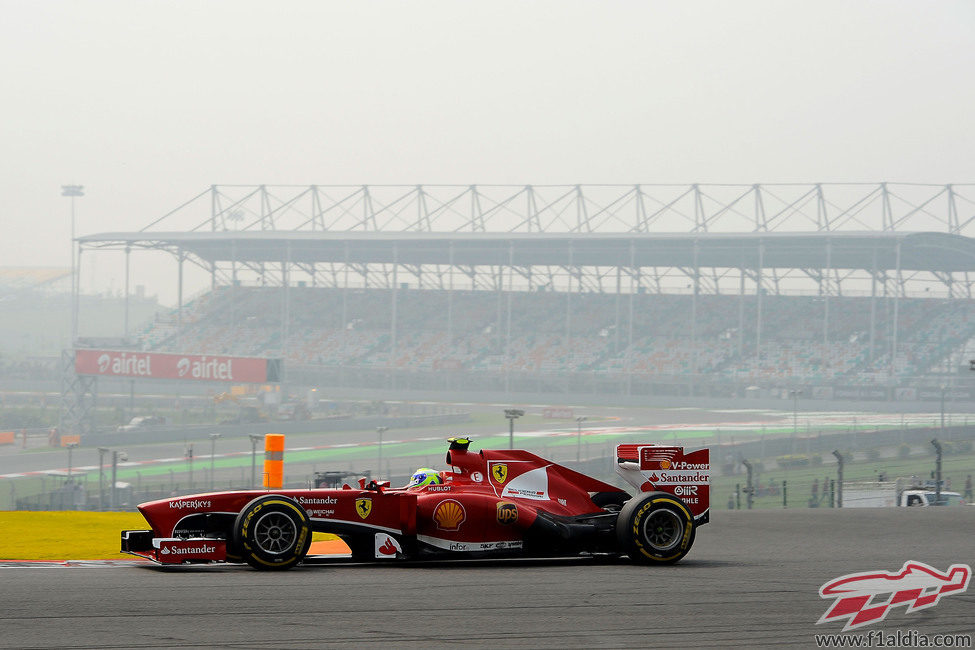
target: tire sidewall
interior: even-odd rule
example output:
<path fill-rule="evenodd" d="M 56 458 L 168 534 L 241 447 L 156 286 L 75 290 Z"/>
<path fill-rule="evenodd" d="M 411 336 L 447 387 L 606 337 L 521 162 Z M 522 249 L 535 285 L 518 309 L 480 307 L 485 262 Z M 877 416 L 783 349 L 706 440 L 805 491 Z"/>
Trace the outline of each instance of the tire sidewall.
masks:
<path fill-rule="evenodd" d="M 234 528 L 234 550 L 253 568 L 270 570 L 291 568 L 300 562 L 306 554 L 311 544 L 312 532 L 309 517 L 303 508 L 293 500 L 279 495 L 265 495 L 257 498 L 248 503 L 237 516 Z M 289 518 L 295 526 L 297 537 L 291 548 L 282 553 L 270 553 L 261 548 L 254 540 L 255 527 L 261 517 L 270 513 L 279 513 Z"/>
<path fill-rule="evenodd" d="M 685 556 L 692 546 L 696 531 L 693 517 L 686 505 L 677 497 L 668 493 L 652 492 L 632 499 L 625 504 L 618 517 L 616 531 L 621 550 L 625 552 L 633 559 L 644 563 L 667 564 L 676 562 Z M 654 548 L 645 537 L 646 521 L 654 513 L 661 510 L 669 510 L 677 516 L 684 528 L 680 533 L 680 540 L 675 547 L 665 550 Z"/>

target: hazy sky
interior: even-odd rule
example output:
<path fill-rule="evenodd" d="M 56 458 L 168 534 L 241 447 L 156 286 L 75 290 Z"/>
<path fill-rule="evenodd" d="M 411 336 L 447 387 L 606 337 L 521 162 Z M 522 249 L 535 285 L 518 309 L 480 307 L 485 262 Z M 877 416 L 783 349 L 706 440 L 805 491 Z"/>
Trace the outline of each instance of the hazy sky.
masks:
<path fill-rule="evenodd" d="M 430 2 L 69 2 L 0 0 L 2 206 L 0 210 L 0 266 L 68 266 L 70 218 L 60 184 L 84 184 L 87 195 L 77 202 L 78 234 L 137 229 L 213 184 L 554 183 L 861 181 L 973 182 L 975 153 L 975 3 L 898 1 L 539 2 L 468 1 Z M 145 264 L 134 279 L 171 302 L 173 265 Z M 98 287 L 121 286 L 121 254 L 116 264 L 108 255 L 85 273 Z"/>

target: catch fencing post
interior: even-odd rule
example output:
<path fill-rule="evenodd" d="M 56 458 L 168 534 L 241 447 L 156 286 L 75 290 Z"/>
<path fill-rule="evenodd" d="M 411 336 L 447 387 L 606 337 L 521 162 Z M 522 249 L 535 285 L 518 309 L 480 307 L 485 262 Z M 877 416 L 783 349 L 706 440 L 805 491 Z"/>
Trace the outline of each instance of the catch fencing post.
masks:
<path fill-rule="evenodd" d="M 831 453 L 837 458 L 838 467 L 837 472 L 836 505 L 837 508 L 842 508 L 843 473 L 844 465 L 844 459 L 839 450 L 835 450 Z"/>
<path fill-rule="evenodd" d="M 747 509 L 752 509 L 753 503 L 753 496 L 754 492 L 753 483 L 753 465 L 746 459 L 742 459 L 742 463 L 746 468 L 747 472 L 746 493 L 746 497 Z"/>

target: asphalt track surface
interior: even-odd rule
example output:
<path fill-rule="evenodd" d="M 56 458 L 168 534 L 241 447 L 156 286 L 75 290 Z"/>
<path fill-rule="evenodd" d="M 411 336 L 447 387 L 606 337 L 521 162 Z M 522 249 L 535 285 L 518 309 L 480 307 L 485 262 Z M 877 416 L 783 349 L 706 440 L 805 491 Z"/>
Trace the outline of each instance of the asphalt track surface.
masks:
<path fill-rule="evenodd" d="M 975 564 L 975 508 L 858 510 L 715 511 L 712 524 L 702 528 L 691 553 L 676 567 L 643 567 L 624 561 L 528 561 L 401 565 L 367 565 L 338 562 L 308 565 L 284 573 L 265 573 L 238 566 L 164 568 L 134 564 L 0 568 L 0 648 L 228 648 L 387 647 L 429 648 L 460 644 L 491 648 L 528 647 L 538 648 L 815 647 L 815 633 L 840 633 L 840 623 L 815 624 L 833 602 L 819 598 L 820 585 L 844 574 L 872 570 L 897 571 L 908 560 L 922 561 L 944 572 L 952 563 Z M 975 634 L 975 586 L 967 592 L 943 598 L 937 606 L 907 615 L 902 607 L 892 609 L 885 621 L 862 630 L 915 630 L 924 634 Z"/>

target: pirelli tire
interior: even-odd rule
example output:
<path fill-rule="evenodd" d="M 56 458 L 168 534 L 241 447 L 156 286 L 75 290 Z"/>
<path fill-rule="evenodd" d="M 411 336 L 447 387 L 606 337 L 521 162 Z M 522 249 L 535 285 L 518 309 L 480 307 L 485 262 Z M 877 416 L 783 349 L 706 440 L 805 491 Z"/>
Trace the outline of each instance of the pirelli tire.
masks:
<path fill-rule="evenodd" d="M 681 499 L 665 492 L 650 492 L 633 498 L 624 505 L 619 514 L 616 525 L 617 539 L 620 549 L 635 561 L 646 564 L 673 564 L 682 559 L 692 547 L 696 532 L 693 516 Z"/>
<path fill-rule="evenodd" d="M 258 570 L 283 570 L 292 568 L 303 560 L 309 549 L 312 539 L 311 522 L 304 508 L 291 499 L 277 495 L 265 495 L 250 501 L 237 516 L 234 527 L 234 551 L 248 564 Z"/>

